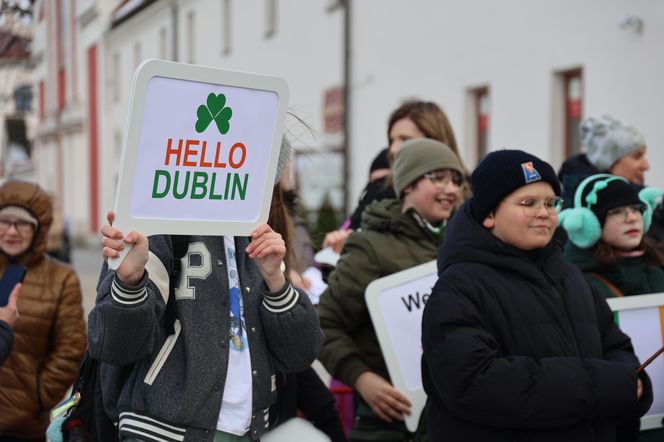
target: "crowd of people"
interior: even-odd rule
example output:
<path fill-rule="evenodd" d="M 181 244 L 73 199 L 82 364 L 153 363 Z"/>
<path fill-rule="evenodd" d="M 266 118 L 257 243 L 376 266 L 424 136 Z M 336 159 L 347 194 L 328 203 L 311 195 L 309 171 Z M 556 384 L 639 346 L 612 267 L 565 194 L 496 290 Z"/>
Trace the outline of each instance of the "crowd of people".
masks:
<path fill-rule="evenodd" d="M 50 196 L 35 184 L 11 180 L 0 186 L 0 272 L 15 264 L 27 267 L 26 279 L 13 288 L 6 306 L 0 306 L 0 441 L 44 441 L 50 412 L 74 382 L 83 354 L 99 362 L 103 415 L 115 425 L 114 441 L 253 441 L 300 413 L 333 441 L 629 441 L 662 440 L 663 430 L 640 431 L 639 419 L 649 410 L 655 393 L 646 369 L 641 372 L 630 338 L 619 329 L 606 298 L 664 292 L 664 218 L 660 190 L 645 185 L 646 143 L 637 129 L 611 116 L 586 119 L 581 126 L 584 153 L 566 160 L 558 173 L 547 162 L 524 150 L 498 149 L 486 155 L 472 172 L 465 166 L 451 126 L 442 109 L 433 102 L 407 101 L 388 117 L 387 148 L 377 154 L 358 207 L 338 230 L 327 234 L 324 245 L 341 254 L 317 305 L 312 304 L 305 269 L 314 264 L 311 244 L 296 214 L 294 193 L 288 181 L 291 145 L 283 138 L 269 219 L 248 237 L 144 234 L 117 230 L 112 211 L 102 229 L 102 257 L 115 258 L 131 247 L 116 271 L 102 264 L 95 305 L 85 325 L 79 281 L 72 268 L 45 254 L 46 240 L 54 215 Z M 416 431 L 410 433 L 403 420 L 414 411 L 408 397 L 393 385 L 364 297 L 367 286 L 378 279 L 437 259 L 439 277 L 425 306 L 422 323 L 421 369 L 427 404 Z M 353 388 L 355 400 L 353 428 L 346 435 L 332 393 L 311 365 L 317 358 L 335 379 Z"/>

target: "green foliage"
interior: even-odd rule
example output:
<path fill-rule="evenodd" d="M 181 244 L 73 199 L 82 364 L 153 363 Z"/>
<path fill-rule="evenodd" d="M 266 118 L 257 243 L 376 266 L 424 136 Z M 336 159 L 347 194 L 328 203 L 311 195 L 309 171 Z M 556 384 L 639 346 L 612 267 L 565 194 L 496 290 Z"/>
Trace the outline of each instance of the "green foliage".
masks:
<path fill-rule="evenodd" d="M 338 213 L 332 204 L 329 194 L 326 193 L 316 214 L 315 223 L 308 222 L 308 225 L 314 227 L 309 229 L 311 238 L 316 248 L 320 249 L 321 245 L 326 233 L 338 229 L 340 224 Z"/>

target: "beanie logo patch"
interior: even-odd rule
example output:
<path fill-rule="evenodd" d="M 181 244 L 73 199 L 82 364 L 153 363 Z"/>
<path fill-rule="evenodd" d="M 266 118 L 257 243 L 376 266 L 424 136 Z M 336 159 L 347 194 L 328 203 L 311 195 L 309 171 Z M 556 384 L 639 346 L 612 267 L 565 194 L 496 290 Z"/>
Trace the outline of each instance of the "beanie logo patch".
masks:
<path fill-rule="evenodd" d="M 521 167 L 523 171 L 526 184 L 542 180 L 542 178 L 538 171 L 535 168 L 532 162 L 526 162 L 521 164 Z"/>

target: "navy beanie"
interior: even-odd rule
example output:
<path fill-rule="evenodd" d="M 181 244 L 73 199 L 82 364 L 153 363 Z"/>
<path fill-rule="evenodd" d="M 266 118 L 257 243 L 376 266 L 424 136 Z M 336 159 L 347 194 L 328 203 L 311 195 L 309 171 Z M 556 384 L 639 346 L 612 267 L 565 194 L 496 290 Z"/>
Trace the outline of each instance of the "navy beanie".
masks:
<path fill-rule="evenodd" d="M 480 163 L 473 172 L 470 179 L 473 196 L 470 201 L 470 209 L 475 220 L 482 223 L 486 216 L 496 208 L 505 197 L 520 187 L 539 181 L 544 181 L 549 183 L 558 197 L 562 191 L 555 172 L 551 165 L 535 156 L 520 150 L 505 150 L 490 152 Z"/>

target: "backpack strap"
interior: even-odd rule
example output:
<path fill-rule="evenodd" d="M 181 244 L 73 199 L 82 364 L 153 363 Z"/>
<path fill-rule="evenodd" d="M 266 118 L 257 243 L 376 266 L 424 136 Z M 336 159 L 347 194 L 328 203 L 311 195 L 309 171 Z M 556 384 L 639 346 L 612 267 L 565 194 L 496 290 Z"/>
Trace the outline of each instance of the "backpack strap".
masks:
<path fill-rule="evenodd" d="M 588 272 L 587 274 L 592 277 L 604 284 L 612 293 L 615 297 L 623 297 L 624 295 L 621 290 L 612 283 L 605 278 L 596 273 L 592 272 Z"/>
<path fill-rule="evenodd" d="M 169 279 L 169 293 L 165 311 L 164 314 L 164 325 L 167 335 L 171 335 L 175 333 L 174 327 L 175 321 L 177 318 L 175 306 L 175 289 L 178 284 L 181 271 L 181 259 L 186 255 L 189 243 L 189 235 L 171 235 L 171 238 L 173 250 L 173 255 L 172 270 Z"/>

